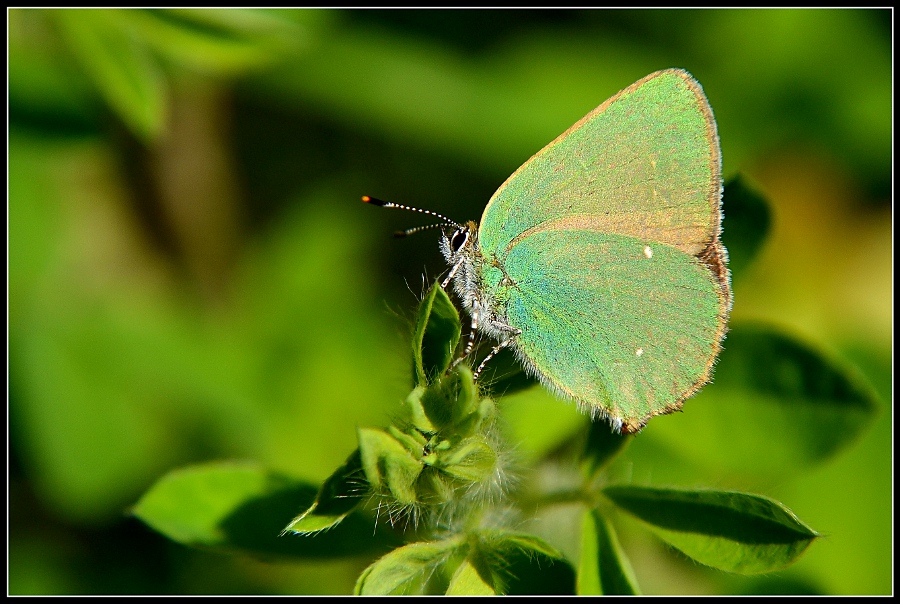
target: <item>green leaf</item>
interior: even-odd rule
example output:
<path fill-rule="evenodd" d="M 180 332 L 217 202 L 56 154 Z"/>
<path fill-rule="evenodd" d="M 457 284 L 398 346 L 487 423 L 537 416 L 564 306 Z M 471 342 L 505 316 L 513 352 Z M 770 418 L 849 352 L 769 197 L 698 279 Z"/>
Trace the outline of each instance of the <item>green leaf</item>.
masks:
<path fill-rule="evenodd" d="M 359 447 L 363 467 L 368 480 L 375 488 L 386 487 L 394 498 L 401 504 L 412 504 L 418 501 L 415 484 L 424 466 L 422 462 L 411 454 L 407 448 L 389 433 L 383 430 L 370 428 L 358 428 Z"/>
<path fill-rule="evenodd" d="M 423 386 L 418 386 L 412 390 L 404 401 L 405 413 L 404 420 L 410 424 L 413 428 L 418 430 L 422 433 L 437 433 L 438 427 L 431 419 L 428 415 L 427 410 L 424 404 L 431 388 L 427 388 Z"/>
<path fill-rule="evenodd" d="M 582 518 L 582 533 L 581 550 L 577 580 L 577 595 L 635 595 L 640 593 L 631 566 L 620 545 L 614 530 L 610 523 L 597 510 L 586 510 Z"/>
<path fill-rule="evenodd" d="M 495 595 L 496 593 L 492 587 L 487 583 L 483 579 L 473 565 L 469 561 L 465 561 L 458 567 L 451 580 L 445 595 Z"/>
<path fill-rule="evenodd" d="M 514 533 L 498 530 L 494 531 L 482 531 L 481 538 L 483 542 L 490 543 L 492 548 L 501 551 L 509 551 L 513 550 L 525 552 L 530 555 L 540 555 L 556 559 L 563 559 L 562 553 L 541 538 L 533 535 L 521 533 Z"/>
<path fill-rule="evenodd" d="M 459 315 L 446 293 L 436 282 L 420 304 L 417 322 L 413 337 L 413 353 L 414 379 L 417 386 L 432 383 L 447 371 L 453 358 L 461 333 L 461 325 Z"/>
<path fill-rule="evenodd" d="M 415 388 L 407 398 L 406 403 L 407 419 L 419 430 L 426 433 L 434 433 L 449 428 L 454 431 L 477 428 L 481 421 L 487 417 L 483 412 L 489 409 L 483 409 L 483 399 L 479 399 L 471 370 L 463 364 L 459 364 L 449 373 L 439 376 L 426 387 L 422 385 Z"/>
<path fill-rule="evenodd" d="M 334 527 L 350 514 L 361 503 L 361 497 L 368 493 L 368 486 L 362 466 L 361 457 L 358 448 L 322 485 L 313 504 L 304 512 L 292 520 L 284 531 L 307 535 Z"/>
<path fill-rule="evenodd" d="M 492 418 L 495 410 L 492 402 L 479 396 L 479 390 L 475 383 L 474 377 L 471 369 L 466 364 L 458 364 L 448 375 L 444 381 L 449 383 L 453 393 L 453 402 L 451 406 L 451 420 L 455 429 L 461 433 L 470 434 L 480 429 L 483 422 Z"/>
<path fill-rule="evenodd" d="M 161 56 L 166 57 L 176 66 L 186 66 L 203 72 L 227 75 L 237 74 L 262 65 L 276 58 L 279 53 L 308 39 L 306 30 L 273 14 L 251 9 L 162 9 L 128 11 L 128 16 L 143 40 Z"/>
<path fill-rule="evenodd" d="M 769 231 L 771 222 L 771 213 L 767 199 L 750 185 L 743 176 L 737 175 L 725 184 L 723 196 L 723 219 L 722 240 L 728 251 L 730 269 L 734 275 L 740 276 L 750 264 L 761 248 Z"/>
<path fill-rule="evenodd" d="M 472 535 L 466 540 L 456 538 L 439 541 L 413 543 L 393 551 L 368 567 L 358 579 L 355 591 L 357 595 L 385 595 L 443 593 L 450 595 L 521 594 L 574 594 L 575 572 L 557 550 L 542 540 L 531 535 L 495 530 Z"/>
<path fill-rule="evenodd" d="M 714 375 L 714 383 L 685 405 L 687 411 L 655 426 L 652 437 L 666 438 L 670 445 L 704 463 L 722 464 L 740 471 L 782 474 L 789 470 L 803 468 L 828 458 L 860 436 L 876 418 L 880 407 L 874 390 L 860 373 L 841 359 L 834 358 L 815 347 L 761 324 L 735 323 L 728 335 Z M 715 458 L 710 458 L 709 451 L 716 451 Z"/>
<path fill-rule="evenodd" d="M 497 461 L 497 455 L 492 446 L 479 437 L 472 437 L 464 440 L 456 446 L 438 456 L 438 462 L 434 465 L 444 472 L 454 477 L 469 483 L 477 482 L 484 479 L 494 471 Z"/>
<path fill-rule="evenodd" d="M 63 9 L 53 11 L 74 55 L 109 104 L 136 136 L 147 142 L 153 141 L 161 134 L 167 118 L 167 103 L 164 79 L 158 67 L 128 22 L 127 10 L 94 9 L 86 10 Z"/>
<path fill-rule="evenodd" d="M 629 486 L 611 486 L 602 491 L 615 505 L 640 519 L 659 537 L 686 555 L 703 564 L 719 569 L 742 574 L 754 574 L 782 569 L 796 560 L 819 535 L 778 502 L 763 496 L 729 491 L 660 489 Z"/>
<path fill-rule="evenodd" d="M 427 387 L 416 387 L 407 400 L 410 421 L 422 432 L 442 432 L 463 435 L 472 434 L 481 429 L 485 421 L 489 421 L 494 415 L 494 406 L 490 400 L 480 398 L 470 368 L 463 364 L 459 364 L 448 373 L 439 377 Z"/>
<path fill-rule="evenodd" d="M 355 595 L 399 595 L 422 594 L 428 592 L 429 581 L 434 579 L 440 567 L 448 561 L 454 552 L 462 545 L 456 538 L 438 541 L 413 543 L 397 549 L 384 556 L 365 569 L 357 581 L 354 591 Z"/>
<path fill-rule="evenodd" d="M 574 570 L 559 551 L 538 537 L 532 535 L 495 530 L 497 531 L 481 531 L 476 547 L 469 551 L 469 559 L 479 571 L 480 576 L 486 580 L 498 594 L 513 595 L 527 595 L 542 594 L 563 595 L 574 594 L 576 577 Z"/>
<path fill-rule="evenodd" d="M 382 595 L 444 593 L 449 595 L 526 594 L 574 594 L 574 572 L 558 551 L 537 537 L 501 531 L 486 531 L 471 536 L 465 541 L 458 538 L 439 541 L 414 543 L 394 551 L 375 562 L 363 572 L 356 585 L 355 593 L 359 595 Z"/>
<path fill-rule="evenodd" d="M 152 528 L 173 540 L 190 546 L 245 553 L 265 557 L 329 557 L 355 555 L 383 550 L 397 540 L 388 533 L 380 530 L 373 534 L 371 521 L 360 516 L 353 516 L 336 529 L 312 538 L 305 538 L 293 535 L 282 536 L 283 527 L 299 508 L 309 506 L 315 496 L 316 488 L 312 485 L 270 472 L 251 464 L 232 462 L 216 462 L 176 470 L 161 478 L 134 506 L 132 513 Z"/>

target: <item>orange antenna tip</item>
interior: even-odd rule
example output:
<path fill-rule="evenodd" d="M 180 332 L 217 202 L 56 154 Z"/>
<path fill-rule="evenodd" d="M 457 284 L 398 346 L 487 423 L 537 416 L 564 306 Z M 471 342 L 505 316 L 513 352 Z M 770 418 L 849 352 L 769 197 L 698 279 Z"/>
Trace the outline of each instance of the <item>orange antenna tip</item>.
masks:
<path fill-rule="evenodd" d="M 376 206 L 385 207 L 393 207 L 396 205 L 367 195 L 362 197 L 362 201 Z"/>

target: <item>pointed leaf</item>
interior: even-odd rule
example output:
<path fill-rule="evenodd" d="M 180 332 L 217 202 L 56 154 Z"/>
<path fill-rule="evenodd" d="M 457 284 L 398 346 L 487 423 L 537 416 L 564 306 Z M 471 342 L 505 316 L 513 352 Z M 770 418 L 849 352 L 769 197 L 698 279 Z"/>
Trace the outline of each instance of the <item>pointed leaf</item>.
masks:
<path fill-rule="evenodd" d="M 305 538 L 294 535 L 281 536 L 283 527 L 299 508 L 309 507 L 317 489 L 312 485 L 270 472 L 251 464 L 231 462 L 216 462 L 176 470 L 161 478 L 136 504 L 131 512 L 152 528 L 176 541 L 187 545 L 268 557 L 325 557 L 355 555 L 366 552 L 381 551 L 397 540 L 388 533 L 380 530 L 373 535 L 371 520 L 353 514 L 339 528 L 313 538 Z"/>
<path fill-rule="evenodd" d="M 738 492 L 703 490 L 694 491 L 623 486 L 610 486 L 603 491 L 617 506 L 640 519 L 662 539 L 688 556 L 704 564 L 723 570 L 744 574 L 768 572 L 783 568 L 795 561 L 819 535 L 778 502 L 763 496 Z"/>
<path fill-rule="evenodd" d="M 483 579 L 475 568 L 469 561 L 464 561 L 455 572 L 445 595 L 495 595 L 496 593 L 492 587 L 487 583 Z"/>
<path fill-rule="evenodd" d="M 458 313 L 444 290 L 436 283 L 429 291 L 420 304 L 417 322 L 413 337 L 413 357 L 415 385 L 429 384 L 447 371 L 453 358 L 461 333 L 461 323 Z"/>
<path fill-rule="evenodd" d="M 449 373 L 447 381 L 451 383 L 455 395 L 452 407 L 452 422 L 456 426 L 475 415 L 479 416 L 474 421 L 479 422 L 490 415 L 484 413 L 489 407 L 484 407 L 484 399 L 479 397 L 472 370 L 466 364 L 459 364 Z"/>
<path fill-rule="evenodd" d="M 421 392 L 420 403 L 427 422 L 414 417 L 413 421 L 418 426 L 426 424 L 434 431 L 450 428 L 454 433 L 460 430 L 473 430 L 486 416 L 482 413 L 487 409 L 482 406 L 483 399 L 479 398 L 471 369 L 460 363 L 448 373 L 438 377 Z"/>
<path fill-rule="evenodd" d="M 422 462 L 414 457 L 407 448 L 391 435 L 383 430 L 368 428 L 358 428 L 359 448 L 363 467 L 367 480 L 375 487 L 386 487 L 401 504 L 411 504 L 417 501 L 415 483 L 424 466 Z"/>
<path fill-rule="evenodd" d="M 354 591 L 355 595 L 405 595 L 426 593 L 429 581 L 438 570 L 452 555 L 461 544 L 458 540 L 449 539 L 438 541 L 413 543 L 397 549 L 384 556 L 365 569 L 358 580 Z"/>
<path fill-rule="evenodd" d="M 361 457 L 358 448 L 322 485 L 312 506 L 291 521 L 284 531 L 307 535 L 334 527 L 350 514 L 359 504 L 368 491 L 368 484 L 362 466 Z"/>
<path fill-rule="evenodd" d="M 769 230 L 771 222 L 771 212 L 766 198 L 751 186 L 743 176 L 738 175 L 725 184 L 723 195 L 723 221 L 722 240 L 729 254 L 729 268 L 738 278 L 742 275 L 762 247 Z"/>
<path fill-rule="evenodd" d="M 583 513 L 581 551 L 577 581 L 577 595 L 635 595 L 640 593 L 630 564 L 622 549 L 612 526 L 604 517 L 595 510 L 588 510 Z"/>
<path fill-rule="evenodd" d="M 496 466 L 497 455 L 493 448 L 481 438 L 473 437 L 462 442 L 457 446 L 438 457 L 439 463 L 435 465 L 444 472 L 461 480 L 471 483 L 480 481 L 493 472 Z"/>
<path fill-rule="evenodd" d="M 423 386 L 419 386 L 414 388 L 404 401 L 405 413 L 404 419 L 414 428 L 425 434 L 432 434 L 437 432 L 439 428 L 429 417 L 424 403 L 429 393 L 430 388 Z"/>

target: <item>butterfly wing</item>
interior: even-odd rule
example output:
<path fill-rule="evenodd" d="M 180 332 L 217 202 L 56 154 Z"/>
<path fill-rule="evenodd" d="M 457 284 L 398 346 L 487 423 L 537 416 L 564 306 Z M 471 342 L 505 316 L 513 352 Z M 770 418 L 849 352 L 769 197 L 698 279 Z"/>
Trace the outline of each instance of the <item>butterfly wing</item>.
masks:
<path fill-rule="evenodd" d="M 509 253 L 504 269 L 515 285 L 498 286 L 498 292 L 505 300 L 508 323 L 523 330 L 515 339 L 516 351 L 547 385 L 561 394 L 588 405 L 614 420 L 621 420 L 627 430 L 636 431 L 652 416 L 673 411 L 708 379 L 722 337 L 724 304 L 718 281 L 701 260 L 674 247 L 654 244 L 626 235 L 574 230 L 540 231 L 521 240 Z"/>
<path fill-rule="evenodd" d="M 713 114 L 699 84 L 685 71 L 673 69 L 653 73 L 607 100 L 525 163 L 496 192 L 485 209 L 479 229 L 480 250 L 489 264 L 502 265 L 518 286 L 505 291 L 501 281 L 484 284 L 502 300 L 508 300 L 508 324 L 523 330 L 518 351 L 538 374 L 559 391 L 640 427 L 650 416 L 671 411 L 707 381 L 724 332 L 731 301 L 725 249 L 719 242 L 722 188 L 719 145 Z"/>
<path fill-rule="evenodd" d="M 536 227 L 578 228 L 632 235 L 670 245 L 697 255 L 720 235 L 721 170 L 719 144 L 712 112 L 699 84 L 685 71 L 672 69 L 653 73 L 609 99 L 522 165 L 494 194 L 483 213 L 479 231 L 479 243 L 486 254 L 493 253 L 502 258 L 519 237 Z"/>

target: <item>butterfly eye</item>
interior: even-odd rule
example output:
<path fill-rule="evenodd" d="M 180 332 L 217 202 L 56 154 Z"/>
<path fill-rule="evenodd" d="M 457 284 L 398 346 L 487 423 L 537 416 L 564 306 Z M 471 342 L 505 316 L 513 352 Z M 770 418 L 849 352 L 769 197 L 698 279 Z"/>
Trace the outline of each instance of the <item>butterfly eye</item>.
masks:
<path fill-rule="evenodd" d="M 456 253 L 464 246 L 468 239 L 469 234 L 468 229 L 458 229 L 453 234 L 450 239 L 450 245 L 452 252 Z"/>

